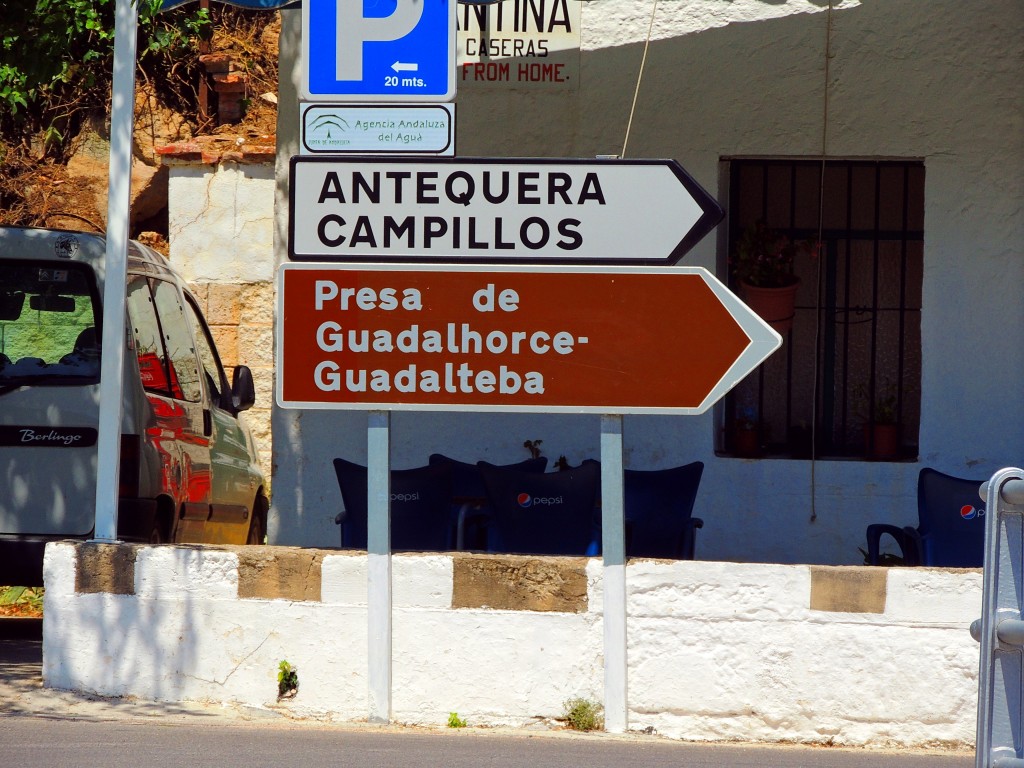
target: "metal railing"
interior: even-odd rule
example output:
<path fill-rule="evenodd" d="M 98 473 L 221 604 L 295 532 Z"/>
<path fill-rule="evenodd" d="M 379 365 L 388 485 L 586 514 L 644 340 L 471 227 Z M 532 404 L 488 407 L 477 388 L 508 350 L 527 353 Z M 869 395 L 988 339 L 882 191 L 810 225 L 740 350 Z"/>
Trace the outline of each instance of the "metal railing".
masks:
<path fill-rule="evenodd" d="M 1008 468 L 997 472 L 979 490 L 986 503 L 986 532 L 983 587 L 982 617 L 971 624 L 971 635 L 981 643 L 976 751 L 976 768 L 1024 768 L 1024 706 L 1024 617 L 1022 613 L 1024 576 L 1024 469 Z"/>

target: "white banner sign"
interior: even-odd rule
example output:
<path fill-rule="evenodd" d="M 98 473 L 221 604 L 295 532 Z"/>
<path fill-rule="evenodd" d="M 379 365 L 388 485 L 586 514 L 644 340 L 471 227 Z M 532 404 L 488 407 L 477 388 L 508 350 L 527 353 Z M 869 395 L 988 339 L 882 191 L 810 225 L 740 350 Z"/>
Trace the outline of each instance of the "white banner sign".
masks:
<path fill-rule="evenodd" d="M 451 156 L 455 154 L 455 104 L 415 105 L 302 104 L 300 122 L 301 133 L 300 154 L 306 155 L 329 154 L 366 154 L 409 155 L 422 154 Z"/>
<path fill-rule="evenodd" d="M 489 4 L 459 4 L 456 11 L 458 30 L 456 43 L 457 79 L 460 87 L 508 87 L 564 91 L 575 89 L 579 83 L 581 2 L 577 0 L 504 0 Z"/>

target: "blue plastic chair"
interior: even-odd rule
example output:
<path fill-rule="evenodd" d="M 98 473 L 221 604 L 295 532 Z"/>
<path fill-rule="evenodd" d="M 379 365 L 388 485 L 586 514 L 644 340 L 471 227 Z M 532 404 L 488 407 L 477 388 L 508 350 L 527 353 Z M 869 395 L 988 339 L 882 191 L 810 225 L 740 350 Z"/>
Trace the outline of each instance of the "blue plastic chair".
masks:
<path fill-rule="evenodd" d="M 457 521 L 456 548 L 460 550 L 486 550 L 486 520 L 488 512 L 486 501 L 486 491 L 477 463 L 464 462 L 436 453 L 429 456 L 429 465 L 446 464 L 451 468 L 452 486 L 452 509 Z M 516 463 L 496 466 L 529 472 L 544 473 L 547 465 L 547 457 L 536 457 Z"/>
<path fill-rule="evenodd" d="M 455 528 L 450 506 L 451 494 L 451 468 L 446 465 L 435 465 L 403 470 L 392 470 L 390 475 L 391 495 L 391 551 L 449 551 L 455 546 Z M 367 467 L 337 457 L 333 462 L 345 510 L 334 519 L 341 527 L 341 547 L 347 549 L 367 549 Z"/>
<path fill-rule="evenodd" d="M 696 530 L 703 527 L 703 520 L 692 515 L 704 467 L 703 462 L 698 461 L 681 466 L 658 470 L 624 470 L 624 506 L 626 530 L 626 556 L 641 557 L 693 560 L 695 555 Z"/>
<path fill-rule="evenodd" d="M 491 552 L 548 555 L 595 555 L 599 537 L 595 536 L 595 508 L 600 482 L 600 468 L 597 462 L 587 461 L 580 466 L 566 471 L 539 473 L 499 467 L 480 462 L 478 467 L 485 486 L 489 510 L 487 521 L 487 549 Z"/>
<path fill-rule="evenodd" d="M 979 493 L 980 486 L 986 481 L 957 478 L 929 468 L 923 468 L 919 475 L 917 496 L 919 524 L 916 528 L 908 526 L 902 528 L 889 524 L 872 524 L 867 527 L 868 564 L 879 565 L 880 538 L 887 533 L 896 541 L 906 565 L 957 567 L 982 567 L 984 559 L 985 513 Z"/>

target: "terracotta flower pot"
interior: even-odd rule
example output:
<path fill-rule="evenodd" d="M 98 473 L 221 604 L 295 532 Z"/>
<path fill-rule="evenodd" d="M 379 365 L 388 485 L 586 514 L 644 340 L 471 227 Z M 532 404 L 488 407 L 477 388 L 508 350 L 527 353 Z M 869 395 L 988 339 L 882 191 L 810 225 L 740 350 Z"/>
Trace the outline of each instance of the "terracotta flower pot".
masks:
<path fill-rule="evenodd" d="M 741 297 L 748 306 L 777 331 L 784 336 L 791 330 L 795 311 L 795 297 L 801 281 L 797 278 L 793 284 L 781 287 L 771 288 L 756 286 L 740 281 L 740 289 Z"/>
<path fill-rule="evenodd" d="M 759 430 L 747 428 L 738 428 L 733 430 L 733 451 L 736 456 L 746 458 L 755 458 L 760 456 L 760 439 Z"/>
<path fill-rule="evenodd" d="M 864 425 L 866 451 L 869 458 L 875 460 L 891 460 L 899 457 L 900 451 L 900 432 L 899 425 L 891 423 L 876 423 Z"/>

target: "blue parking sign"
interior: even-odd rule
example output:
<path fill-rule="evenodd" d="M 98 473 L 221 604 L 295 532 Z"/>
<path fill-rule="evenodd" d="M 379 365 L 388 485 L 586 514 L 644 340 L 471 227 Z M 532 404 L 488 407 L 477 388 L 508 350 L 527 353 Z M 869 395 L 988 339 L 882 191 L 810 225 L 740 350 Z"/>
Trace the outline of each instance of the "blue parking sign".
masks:
<path fill-rule="evenodd" d="M 349 101 L 368 102 L 391 101 L 452 101 L 456 95 L 455 74 L 456 0 L 305 0 L 302 7 L 304 56 L 302 98 L 311 101 Z"/>

